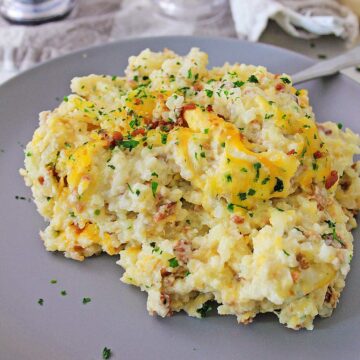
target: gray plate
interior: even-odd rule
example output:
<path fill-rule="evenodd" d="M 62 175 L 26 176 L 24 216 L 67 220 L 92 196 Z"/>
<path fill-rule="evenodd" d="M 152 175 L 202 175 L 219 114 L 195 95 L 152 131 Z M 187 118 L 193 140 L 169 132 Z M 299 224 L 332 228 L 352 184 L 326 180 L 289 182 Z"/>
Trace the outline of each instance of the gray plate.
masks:
<path fill-rule="evenodd" d="M 21 145 L 29 142 L 38 122 L 38 113 L 42 110 L 54 108 L 69 91 L 69 83 L 73 76 L 93 73 L 122 74 L 129 57 L 147 47 L 157 51 L 167 47 L 184 54 L 194 45 L 209 53 L 211 65 L 221 65 L 226 61 L 266 65 L 272 72 L 293 73 L 311 64 L 311 60 L 295 53 L 269 46 L 226 39 L 175 37 L 164 37 L 132 40 L 111 44 L 72 54 L 47 63 L 24 73 L 0 87 L 0 148 L 5 151 L 0 153 L 0 360 L 45 359 L 101 359 L 101 351 L 105 345 L 113 350 L 113 359 L 183 359 L 328 359 L 359 359 L 360 347 L 360 292 L 359 279 L 360 271 L 359 256 L 354 257 L 350 274 L 339 305 L 332 318 L 316 320 L 314 331 L 291 331 L 280 325 L 274 315 L 258 316 L 253 324 L 248 326 L 237 325 L 235 317 L 222 317 L 212 314 L 208 318 L 199 320 L 180 314 L 164 319 L 148 316 L 146 309 L 146 296 L 136 288 L 120 283 L 121 269 L 115 263 L 116 257 L 103 256 L 89 259 L 82 263 L 66 259 L 60 254 L 46 253 L 37 232 L 45 225 L 32 202 L 15 199 L 15 195 L 29 197 L 30 193 L 17 171 L 23 164 L 23 153 Z M 340 75 L 330 79 L 311 82 L 304 85 L 310 90 L 311 100 L 319 121 L 330 120 L 343 123 L 360 133 L 360 87 L 350 79 Z M 92 302 L 86 305 L 82 304 L 82 297 L 92 297 Z M 37 305 L 38 298 L 44 298 L 44 306 Z M 52 278 L 58 279 L 58 284 L 49 284 Z M 61 297 L 60 290 L 66 290 L 68 295 Z"/>

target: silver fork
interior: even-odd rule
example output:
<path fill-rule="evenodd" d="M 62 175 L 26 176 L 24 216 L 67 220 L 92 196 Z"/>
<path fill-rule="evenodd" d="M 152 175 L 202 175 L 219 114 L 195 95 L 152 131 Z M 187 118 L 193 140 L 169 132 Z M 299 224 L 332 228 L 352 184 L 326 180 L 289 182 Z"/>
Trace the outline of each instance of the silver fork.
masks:
<path fill-rule="evenodd" d="M 354 66 L 360 65 L 360 46 L 351 50 L 346 53 L 336 57 L 323 61 L 319 62 L 312 66 L 293 75 L 292 76 L 293 84 L 297 84 L 313 79 L 326 76 L 332 75 L 337 73 L 341 70 L 349 67 Z"/>

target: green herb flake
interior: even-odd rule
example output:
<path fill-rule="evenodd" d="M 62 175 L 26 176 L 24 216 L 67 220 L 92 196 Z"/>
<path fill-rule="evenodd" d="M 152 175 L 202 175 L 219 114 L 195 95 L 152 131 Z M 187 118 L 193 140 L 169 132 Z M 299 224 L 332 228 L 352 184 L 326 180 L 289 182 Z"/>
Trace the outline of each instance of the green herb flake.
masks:
<path fill-rule="evenodd" d="M 291 256 L 290 255 L 286 250 L 282 249 L 283 253 L 287 256 Z"/>
<path fill-rule="evenodd" d="M 140 191 L 138 188 L 135 192 L 136 195 L 139 196 L 141 192 Z"/>
<path fill-rule="evenodd" d="M 101 212 L 100 209 L 96 209 L 95 211 L 94 209 L 94 214 L 95 216 L 99 216 Z"/>
<path fill-rule="evenodd" d="M 318 54 L 318 58 L 321 59 L 327 59 L 327 55 L 323 54 Z"/>
<path fill-rule="evenodd" d="M 239 199 L 243 201 L 246 200 L 247 196 L 247 194 L 245 193 L 238 193 L 238 195 Z"/>
<path fill-rule="evenodd" d="M 230 212 L 233 212 L 234 210 L 234 204 L 233 203 L 229 203 L 227 206 L 227 210 Z"/>
<path fill-rule="evenodd" d="M 205 129 L 204 130 L 204 134 L 208 134 L 209 133 L 209 129 L 207 128 Z"/>
<path fill-rule="evenodd" d="M 260 174 L 259 172 L 261 167 L 261 163 L 257 162 L 258 163 L 254 163 L 253 166 L 256 171 L 256 172 L 255 180 L 253 181 L 257 182 L 259 178 L 259 174 Z"/>
<path fill-rule="evenodd" d="M 128 188 L 131 193 L 134 193 L 129 183 L 127 183 Z"/>
<path fill-rule="evenodd" d="M 213 91 L 209 89 L 206 89 L 204 90 L 207 96 L 207 97 L 211 98 L 213 95 Z"/>
<path fill-rule="evenodd" d="M 110 348 L 104 347 L 104 348 L 102 352 L 102 359 L 107 360 L 111 358 L 112 354 L 112 352 Z"/>
<path fill-rule="evenodd" d="M 202 158 L 206 158 L 206 156 L 205 152 L 201 152 L 200 155 Z"/>
<path fill-rule="evenodd" d="M 156 192 L 158 187 L 158 183 L 156 182 L 151 182 L 151 188 L 154 199 L 156 196 Z"/>
<path fill-rule="evenodd" d="M 110 164 L 111 165 L 106 165 L 113 170 L 115 170 L 115 166 Z"/>
<path fill-rule="evenodd" d="M 255 195 L 256 191 L 254 189 L 250 188 L 248 191 L 248 196 L 252 196 Z"/>
<path fill-rule="evenodd" d="M 248 79 L 247 81 L 253 83 L 259 83 L 259 82 L 258 78 L 254 75 L 251 75 Z"/>
<path fill-rule="evenodd" d="M 185 274 L 185 277 L 189 276 L 191 273 L 188 269 Z"/>
<path fill-rule="evenodd" d="M 228 182 L 232 182 L 232 176 L 230 174 L 226 174 L 225 177 L 226 181 Z"/>
<path fill-rule="evenodd" d="M 90 303 L 91 302 L 91 298 L 87 297 L 84 297 L 82 301 L 82 302 L 84 305 Z"/>
<path fill-rule="evenodd" d="M 277 177 L 276 178 L 276 183 L 274 187 L 274 192 L 282 192 L 284 189 L 283 181 Z"/>
<path fill-rule="evenodd" d="M 225 142 L 223 142 L 222 144 L 221 142 L 221 147 L 224 148 L 225 148 Z"/>
<path fill-rule="evenodd" d="M 343 124 L 342 123 L 338 123 L 337 126 L 340 130 L 343 128 Z"/>
<path fill-rule="evenodd" d="M 175 268 L 179 266 L 178 260 L 177 260 L 175 256 L 174 258 L 172 258 L 168 260 L 169 264 L 169 265 L 171 268 Z"/>
<path fill-rule="evenodd" d="M 167 139 L 168 135 L 166 134 L 161 134 L 161 143 L 165 145 L 167 143 Z"/>
<path fill-rule="evenodd" d="M 239 170 L 242 172 L 247 173 L 248 171 L 249 170 L 243 167 Z"/>
<path fill-rule="evenodd" d="M 261 183 L 263 185 L 267 184 L 270 180 L 270 177 L 267 177 L 263 179 Z"/>
<path fill-rule="evenodd" d="M 192 68 L 188 69 L 187 76 L 188 79 L 191 79 L 192 77 L 192 69 L 190 69 Z"/>
<path fill-rule="evenodd" d="M 291 80 L 289 78 L 285 77 L 282 77 L 280 78 L 284 84 L 291 84 Z"/>
<path fill-rule="evenodd" d="M 277 210 L 281 212 L 284 212 L 284 210 L 280 208 L 276 207 Z"/>
<path fill-rule="evenodd" d="M 63 100 L 64 102 L 68 102 L 68 97 L 66 96 L 64 96 Z"/>
<path fill-rule="evenodd" d="M 42 306 L 43 306 L 44 302 L 45 301 L 41 298 L 39 298 L 37 303 Z"/>
<path fill-rule="evenodd" d="M 238 87 L 238 88 L 242 87 L 245 83 L 246 82 L 240 81 L 235 81 L 233 84 L 234 87 Z"/>
<path fill-rule="evenodd" d="M 132 139 L 128 140 L 124 140 L 119 142 L 119 146 L 121 146 L 126 149 L 130 149 L 128 150 L 130 151 L 136 147 L 139 143 L 140 142 Z"/>
<path fill-rule="evenodd" d="M 67 291 L 63 290 L 59 293 L 63 296 L 66 296 L 67 295 Z"/>
<path fill-rule="evenodd" d="M 267 120 L 273 117 L 275 115 L 273 114 L 265 114 L 265 118 L 264 116 L 265 120 Z"/>
<path fill-rule="evenodd" d="M 57 280 L 55 279 L 53 279 L 51 280 L 50 281 L 51 284 L 56 284 L 57 282 Z"/>
<path fill-rule="evenodd" d="M 195 311 L 200 314 L 202 318 L 206 317 L 207 313 L 212 310 L 211 303 L 212 302 L 208 301 L 204 303 L 201 308 L 200 308 Z"/>

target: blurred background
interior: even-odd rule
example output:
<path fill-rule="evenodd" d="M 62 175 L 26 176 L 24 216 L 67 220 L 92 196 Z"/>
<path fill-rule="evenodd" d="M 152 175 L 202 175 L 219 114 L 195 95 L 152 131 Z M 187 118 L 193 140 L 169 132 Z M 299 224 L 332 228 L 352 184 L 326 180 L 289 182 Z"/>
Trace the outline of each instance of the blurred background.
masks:
<path fill-rule="evenodd" d="M 168 35 L 189 35 L 230 37 L 272 44 L 290 49 L 315 58 L 320 61 L 344 52 L 353 47 L 360 45 L 359 28 L 360 0 L 0 0 L 0 84 L 20 72 L 42 62 L 73 51 L 126 38 Z M 346 74 L 360 82 L 360 66 L 345 70 Z"/>

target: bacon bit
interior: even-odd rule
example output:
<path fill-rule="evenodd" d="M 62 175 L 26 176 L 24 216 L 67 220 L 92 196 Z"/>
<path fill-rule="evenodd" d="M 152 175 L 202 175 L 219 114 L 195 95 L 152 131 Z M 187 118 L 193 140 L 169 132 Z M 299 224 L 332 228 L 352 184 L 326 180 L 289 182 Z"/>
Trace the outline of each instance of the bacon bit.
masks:
<path fill-rule="evenodd" d="M 160 299 L 161 303 L 167 307 L 169 307 L 171 302 L 171 299 L 169 295 L 163 292 L 161 292 L 160 297 Z"/>
<path fill-rule="evenodd" d="M 329 305 L 335 309 L 338 298 L 338 293 L 330 286 L 328 286 L 327 291 L 324 298 L 324 302 L 329 304 Z"/>
<path fill-rule="evenodd" d="M 112 135 L 112 139 L 116 141 L 122 141 L 123 139 L 123 135 L 120 133 L 122 132 L 114 131 Z"/>
<path fill-rule="evenodd" d="M 300 272 L 296 270 L 292 270 L 291 272 L 291 276 L 293 280 L 294 284 L 295 283 L 299 280 L 300 274 Z"/>
<path fill-rule="evenodd" d="M 142 104 L 142 100 L 138 98 L 134 98 L 134 103 L 135 105 L 139 105 Z"/>
<path fill-rule="evenodd" d="M 176 205 L 176 202 L 170 202 L 172 203 L 165 204 L 160 206 L 157 212 L 153 217 L 154 222 L 158 222 L 164 219 L 173 214 L 174 214 Z"/>
<path fill-rule="evenodd" d="M 206 110 L 209 112 L 213 112 L 213 108 L 212 105 L 208 104 L 210 105 L 207 105 Z"/>
<path fill-rule="evenodd" d="M 285 84 L 281 83 L 277 83 L 279 84 L 276 84 L 275 89 L 278 91 L 283 91 L 285 88 Z"/>
<path fill-rule="evenodd" d="M 200 83 L 195 83 L 193 86 L 193 87 L 195 91 L 199 91 L 203 90 L 203 85 Z"/>
<path fill-rule="evenodd" d="M 332 134 L 332 130 L 330 129 L 328 129 L 324 126 L 320 124 L 317 124 L 318 129 L 322 131 L 325 135 L 330 135 Z"/>
<path fill-rule="evenodd" d="M 94 124 L 88 123 L 87 124 L 87 131 L 91 131 L 94 130 L 99 129 L 99 126 Z"/>
<path fill-rule="evenodd" d="M 160 272 L 161 276 L 161 277 L 165 277 L 172 274 L 170 273 L 172 272 L 169 272 L 165 269 L 167 268 L 161 268 Z"/>
<path fill-rule="evenodd" d="M 305 256 L 305 255 L 301 254 L 303 253 L 298 253 L 296 256 L 296 260 L 299 262 L 300 268 L 304 270 L 309 268 L 310 265 L 308 261 Z"/>
<path fill-rule="evenodd" d="M 83 247 L 79 245 L 75 245 L 73 248 L 74 250 L 78 252 L 81 252 L 85 249 Z"/>
<path fill-rule="evenodd" d="M 55 178 L 58 183 L 60 181 L 60 177 L 57 172 L 55 166 L 50 166 L 52 167 L 47 167 L 48 172 Z"/>
<path fill-rule="evenodd" d="M 139 129 L 135 129 L 131 134 L 132 137 L 133 135 L 133 137 L 138 135 L 140 134 L 144 136 L 146 132 L 146 130 L 142 128 L 137 128 Z"/>
<path fill-rule="evenodd" d="M 78 213 L 81 213 L 84 209 L 84 205 L 82 203 L 78 202 L 75 204 L 75 208 Z"/>
<path fill-rule="evenodd" d="M 288 153 L 287 151 L 287 155 L 292 155 L 296 153 L 295 149 L 290 150 Z"/>
<path fill-rule="evenodd" d="M 196 105 L 193 103 L 188 103 L 190 104 L 186 104 L 182 107 L 182 111 L 184 112 L 188 110 L 191 110 L 196 109 Z"/>
<path fill-rule="evenodd" d="M 73 229 L 74 230 L 76 234 L 80 234 L 85 228 L 81 229 L 77 224 L 73 223 L 72 225 Z"/>
<path fill-rule="evenodd" d="M 217 116 L 224 120 L 225 120 L 225 116 L 221 115 L 222 114 L 217 114 Z"/>
<path fill-rule="evenodd" d="M 245 220 L 244 218 L 237 215 L 235 215 L 232 217 L 232 221 L 236 224 L 243 224 Z"/>
<path fill-rule="evenodd" d="M 318 159 L 323 157 L 324 155 L 325 154 L 319 151 L 316 151 L 313 155 L 315 159 Z"/>
<path fill-rule="evenodd" d="M 43 176 L 39 176 L 38 179 L 39 184 L 42 185 L 44 184 L 44 180 L 45 181 Z"/>
<path fill-rule="evenodd" d="M 65 188 L 66 187 L 68 187 L 67 175 L 65 176 L 64 176 L 63 180 Z"/>
<path fill-rule="evenodd" d="M 190 243 L 185 240 L 179 240 L 174 247 L 174 251 L 177 259 L 186 264 L 188 262 L 189 258 L 189 253 L 191 252 L 191 248 Z"/>
<path fill-rule="evenodd" d="M 338 175 L 337 171 L 333 170 L 332 170 L 330 174 L 326 179 L 325 183 L 325 187 L 327 190 L 331 188 L 338 180 Z"/>

